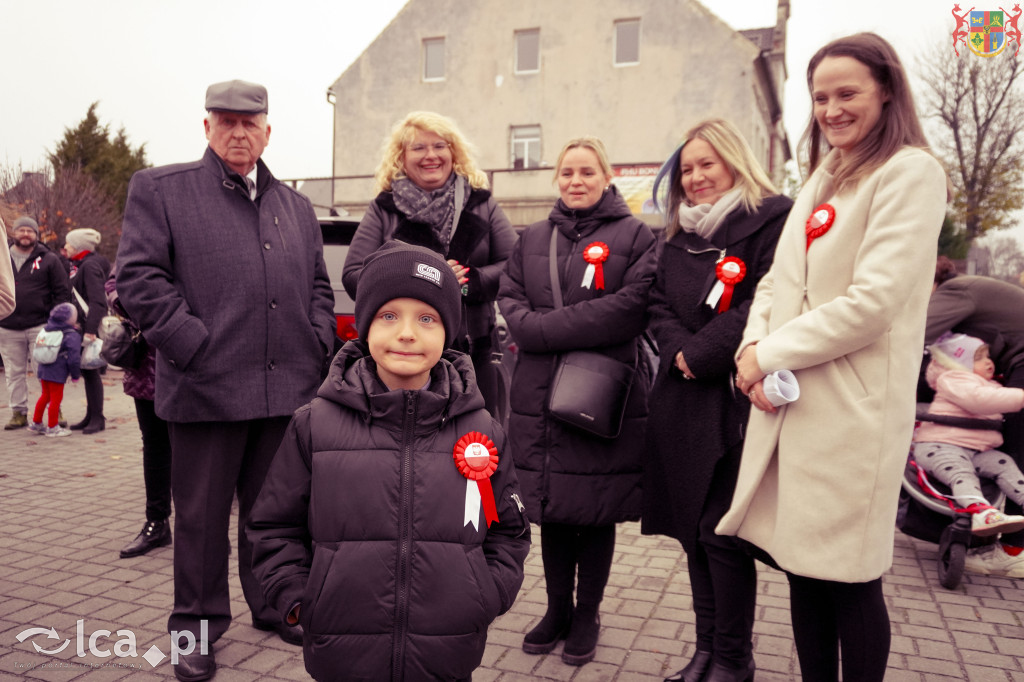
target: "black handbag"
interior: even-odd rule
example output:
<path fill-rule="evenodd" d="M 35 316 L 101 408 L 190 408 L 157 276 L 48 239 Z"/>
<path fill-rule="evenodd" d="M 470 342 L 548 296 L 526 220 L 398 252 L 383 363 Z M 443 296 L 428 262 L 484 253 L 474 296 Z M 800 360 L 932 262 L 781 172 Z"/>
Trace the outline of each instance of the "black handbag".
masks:
<path fill-rule="evenodd" d="M 551 416 L 569 425 L 606 439 L 616 438 L 620 432 L 636 366 L 631 367 L 600 352 L 585 350 L 577 350 L 561 353 L 552 381 L 548 399 L 548 411 Z M 557 228 L 553 228 L 551 240 L 549 265 L 555 309 L 564 307 L 557 270 Z"/>
<path fill-rule="evenodd" d="M 104 342 L 100 351 L 101 357 L 109 364 L 125 369 L 134 369 L 139 367 L 148 351 L 148 346 L 139 329 L 130 321 L 115 315 L 106 315 L 101 321 L 97 336 Z"/>

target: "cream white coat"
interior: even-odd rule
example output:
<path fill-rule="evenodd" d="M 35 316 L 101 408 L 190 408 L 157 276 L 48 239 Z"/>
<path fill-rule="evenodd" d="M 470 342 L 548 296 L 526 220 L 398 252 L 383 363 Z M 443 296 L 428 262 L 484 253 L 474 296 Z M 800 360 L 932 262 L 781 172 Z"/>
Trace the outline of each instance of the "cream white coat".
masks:
<path fill-rule="evenodd" d="M 803 187 L 784 228 L 771 269 L 758 286 L 740 348 L 756 343 L 758 364 L 765 373 L 785 368 L 795 373 L 802 391 L 799 400 L 771 414 L 752 409 L 733 506 L 716 528 L 719 534 L 737 535 L 768 552 L 783 569 L 802 576 L 845 582 L 864 582 L 877 578 L 891 566 L 900 480 L 911 441 L 915 410 L 915 391 L 923 344 L 925 317 L 934 271 L 938 235 L 946 209 L 946 178 L 941 165 L 925 151 L 906 147 L 851 189 L 835 195 L 831 175 L 838 158 L 834 150 Z M 817 207 L 827 201 L 836 213 L 832 228 L 806 248 L 805 223 Z"/>

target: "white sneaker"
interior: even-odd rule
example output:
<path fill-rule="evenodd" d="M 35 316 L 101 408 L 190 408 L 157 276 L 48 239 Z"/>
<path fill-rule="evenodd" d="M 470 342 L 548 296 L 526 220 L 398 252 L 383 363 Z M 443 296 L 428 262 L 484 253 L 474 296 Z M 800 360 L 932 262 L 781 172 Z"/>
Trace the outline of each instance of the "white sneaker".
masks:
<path fill-rule="evenodd" d="M 1024 529 L 1024 516 L 1006 515 L 997 509 L 990 507 L 972 515 L 972 533 L 977 536 L 985 537 L 1002 533 L 1011 533 Z"/>
<path fill-rule="evenodd" d="M 38 423 L 29 421 L 28 430 L 46 435 L 47 427 L 41 422 Z"/>
<path fill-rule="evenodd" d="M 1014 556 L 1007 554 L 1000 542 L 970 550 L 967 554 L 964 567 L 969 571 L 980 574 L 1003 576 L 1014 578 L 1024 578 L 1024 553 Z"/>
<path fill-rule="evenodd" d="M 59 437 L 68 436 L 72 435 L 72 431 L 65 427 L 58 426 L 50 428 L 48 427 L 45 432 L 45 437 Z"/>

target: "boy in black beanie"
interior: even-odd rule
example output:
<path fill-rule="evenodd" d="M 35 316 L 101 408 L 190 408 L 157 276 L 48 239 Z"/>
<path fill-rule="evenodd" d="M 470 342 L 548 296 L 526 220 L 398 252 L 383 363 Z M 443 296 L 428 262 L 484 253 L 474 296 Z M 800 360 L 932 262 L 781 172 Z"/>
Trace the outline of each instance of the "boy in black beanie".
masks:
<path fill-rule="evenodd" d="M 391 241 L 365 259 L 354 309 L 360 339 L 347 343 L 335 358 L 316 399 L 296 412 L 249 518 L 247 531 L 253 544 L 254 571 L 269 602 L 290 625 L 304 627 L 304 658 L 307 671 L 318 680 L 468 680 L 482 659 L 488 625 L 511 606 L 523 580 L 523 563 L 529 550 L 530 529 L 520 501 L 518 480 L 499 424 L 486 412 L 469 356 L 448 349 L 459 326 L 462 305 L 459 283 L 447 262 L 429 250 Z"/>

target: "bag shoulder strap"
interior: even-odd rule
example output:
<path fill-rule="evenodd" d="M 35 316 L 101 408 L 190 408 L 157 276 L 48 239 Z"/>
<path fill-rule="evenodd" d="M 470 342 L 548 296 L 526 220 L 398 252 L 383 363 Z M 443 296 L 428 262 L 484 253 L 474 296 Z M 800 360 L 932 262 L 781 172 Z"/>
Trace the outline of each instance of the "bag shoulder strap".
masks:
<path fill-rule="evenodd" d="M 88 317 L 89 311 L 89 306 L 76 288 L 75 290 L 72 286 L 72 290 L 77 299 L 80 306 L 84 314 Z"/>
<path fill-rule="evenodd" d="M 551 280 L 554 305 L 556 309 L 563 307 L 563 302 L 558 273 L 557 254 L 557 242 L 558 230 L 557 226 L 552 225 L 552 231 L 550 240 L 549 255 L 549 272 Z"/>

